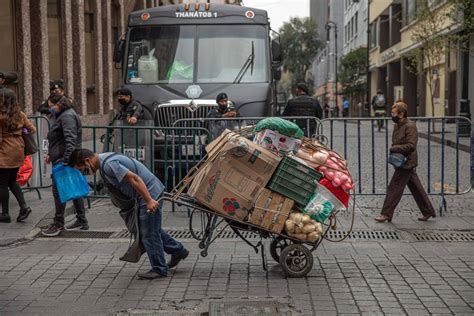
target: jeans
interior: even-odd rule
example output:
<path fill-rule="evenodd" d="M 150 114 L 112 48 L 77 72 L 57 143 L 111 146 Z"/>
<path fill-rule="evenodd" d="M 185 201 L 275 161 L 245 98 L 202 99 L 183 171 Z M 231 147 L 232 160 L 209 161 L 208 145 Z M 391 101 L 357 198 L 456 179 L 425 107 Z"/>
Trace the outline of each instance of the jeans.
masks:
<path fill-rule="evenodd" d="M 161 227 L 161 223 L 162 215 L 161 211 L 162 205 L 152 214 L 147 212 L 147 207 L 142 198 L 139 198 L 139 214 L 140 236 L 150 261 L 152 269 L 151 270 L 160 274 L 166 276 L 168 272 L 168 268 L 164 253 L 171 254 L 176 254 L 180 253 L 184 250 L 184 246 L 164 231 Z"/>
<path fill-rule="evenodd" d="M 23 209 L 27 207 L 22 190 L 16 181 L 17 176 L 19 169 L 18 167 L 16 168 L 0 168 L 0 199 L 2 207 L 2 214 L 9 214 L 9 189 L 11 190 L 18 202 L 21 209 Z"/>
<path fill-rule="evenodd" d="M 53 194 L 55 205 L 55 211 L 54 224 L 60 227 L 64 227 L 64 216 L 66 207 L 66 203 L 61 203 L 59 198 L 59 194 L 53 176 L 52 177 L 52 186 Z M 85 215 L 85 211 L 84 200 L 81 198 L 72 201 L 76 212 L 76 217 L 78 222 L 82 224 L 86 224 L 88 223 Z"/>

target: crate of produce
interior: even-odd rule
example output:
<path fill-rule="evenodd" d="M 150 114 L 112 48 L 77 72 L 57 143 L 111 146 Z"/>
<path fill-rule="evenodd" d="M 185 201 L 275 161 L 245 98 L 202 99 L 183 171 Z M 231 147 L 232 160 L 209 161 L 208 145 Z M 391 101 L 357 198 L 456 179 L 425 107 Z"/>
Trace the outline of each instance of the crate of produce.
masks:
<path fill-rule="evenodd" d="M 281 233 L 288 218 L 294 203 L 294 201 L 281 195 L 267 189 L 263 189 L 256 200 L 255 206 L 250 216 L 249 222 L 259 226 L 269 231 L 276 233 Z"/>
<path fill-rule="evenodd" d="M 304 206 L 309 202 L 316 188 L 318 181 L 322 178 L 322 174 L 311 167 L 302 163 L 295 159 L 290 157 L 284 157 L 277 168 L 272 178 L 267 186 L 269 189 L 293 200 L 298 204 Z"/>

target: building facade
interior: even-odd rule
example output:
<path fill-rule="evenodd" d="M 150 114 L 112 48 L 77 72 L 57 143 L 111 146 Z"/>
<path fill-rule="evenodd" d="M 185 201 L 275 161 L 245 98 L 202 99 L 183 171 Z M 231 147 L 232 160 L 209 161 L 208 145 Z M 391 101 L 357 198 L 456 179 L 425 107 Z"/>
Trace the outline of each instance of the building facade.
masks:
<path fill-rule="evenodd" d="M 34 113 L 42 101 L 49 96 L 49 80 L 64 79 L 66 94 L 74 99 L 75 106 L 82 118 L 84 124 L 105 124 L 108 120 L 107 113 L 116 106 L 113 96 L 115 89 L 120 86 L 120 70 L 116 69 L 112 59 L 115 43 L 126 31 L 128 14 L 132 11 L 168 4 L 178 4 L 184 1 L 135 0 L 0 0 L 0 50 L 2 54 L 0 61 L 0 71 L 17 73 L 18 78 L 14 83 L 10 82 L 8 86 L 17 92 L 20 102 L 28 114 Z M 210 3 L 237 3 L 233 0 L 217 0 Z"/>
<path fill-rule="evenodd" d="M 473 59 L 472 54 L 452 46 L 447 49 L 437 58 L 438 64 L 430 69 L 434 78 L 431 84 L 420 72 L 413 71 L 409 57 L 410 52 L 422 45 L 413 41 L 413 31 L 417 26 L 416 14 L 418 7 L 418 0 L 372 0 L 370 6 L 370 89 L 372 97 L 376 93 L 377 89 L 381 89 L 391 103 L 398 99 L 404 100 L 409 105 L 409 116 L 453 116 L 459 114 L 461 102 L 471 102 L 471 110 L 473 97 L 474 83 L 472 68 Z M 438 34 L 452 34 L 462 31 L 453 20 L 440 19 Z M 428 2 L 432 11 L 435 15 L 452 9 L 446 1 L 440 0 L 434 0 Z M 434 98 L 432 102 L 429 83 L 431 86 Z M 470 44 L 472 48 L 473 37 L 471 35 Z"/>
<path fill-rule="evenodd" d="M 310 0 L 310 16 L 316 23 L 319 35 L 322 40 L 326 40 L 326 44 L 317 56 L 312 65 L 310 76 L 313 81 L 315 95 L 322 105 L 328 104 L 333 109 L 337 104 L 340 110 L 342 106 L 342 97 L 338 94 L 336 103 L 336 57 L 338 62 L 343 53 L 344 33 L 344 16 L 342 13 L 344 10 L 344 1 L 334 0 L 321 1 L 317 0 Z M 328 22 L 331 22 L 329 31 L 327 28 Z M 341 87 L 339 83 L 337 90 L 341 91 Z"/>
<path fill-rule="evenodd" d="M 367 47 L 367 28 L 368 24 L 367 22 L 368 14 L 368 0 L 362 0 L 358 1 L 350 0 L 344 0 L 344 33 L 343 56 L 355 49 L 362 47 Z"/>

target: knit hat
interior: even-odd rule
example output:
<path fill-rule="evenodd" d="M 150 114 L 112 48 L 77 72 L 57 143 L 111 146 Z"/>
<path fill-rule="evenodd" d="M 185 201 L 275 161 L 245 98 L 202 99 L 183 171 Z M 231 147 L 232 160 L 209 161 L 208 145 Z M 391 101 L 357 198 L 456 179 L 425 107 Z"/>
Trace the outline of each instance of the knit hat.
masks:
<path fill-rule="evenodd" d="M 218 102 L 224 99 L 228 99 L 228 97 L 226 93 L 222 92 L 218 94 L 216 98 L 216 103 L 220 103 Z"/>

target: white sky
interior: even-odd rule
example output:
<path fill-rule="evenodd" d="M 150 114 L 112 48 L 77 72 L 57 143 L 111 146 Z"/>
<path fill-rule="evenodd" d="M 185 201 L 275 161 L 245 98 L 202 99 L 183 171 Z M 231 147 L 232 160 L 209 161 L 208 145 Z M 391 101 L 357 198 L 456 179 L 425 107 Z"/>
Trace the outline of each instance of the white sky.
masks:
<path fill-rule="evenodd" d="M 244 5 L 250 7 L 266 10 L 268 14 L 271 21 L 271 26 L 274 30 L 278 31 L 281 26 L 292 17 L 296 16 L 301 17 L 309 16 L 309 0 L 243 0 Z"/>

